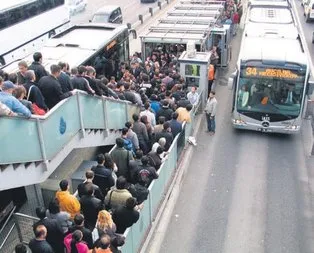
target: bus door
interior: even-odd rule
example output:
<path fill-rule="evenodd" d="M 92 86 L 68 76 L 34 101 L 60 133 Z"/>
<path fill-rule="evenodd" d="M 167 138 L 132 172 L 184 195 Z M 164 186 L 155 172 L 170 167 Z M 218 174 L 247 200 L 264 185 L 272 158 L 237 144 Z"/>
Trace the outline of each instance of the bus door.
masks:
<path fill-rule="evenodd" d="M 227 67 L 230 60 L 230 47 L 229 43 L 230 39 L 229 31 L 224 27 L 220 28 L 221 27 L 217 28 L 216 27 L 211 30 L 211 38 L 210 42 L 212 43 L 211 48 L 216 45 L 219 57 L 219 61 L 218 66 L 223 67 Z"/>

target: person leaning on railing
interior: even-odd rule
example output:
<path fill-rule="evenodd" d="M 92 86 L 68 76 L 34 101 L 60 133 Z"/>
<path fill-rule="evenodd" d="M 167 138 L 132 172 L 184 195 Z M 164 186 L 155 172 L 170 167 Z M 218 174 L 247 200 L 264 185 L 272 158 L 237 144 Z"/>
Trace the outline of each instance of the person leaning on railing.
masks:
<path fill-rule="evenodd" d="M 6 106 L 6 105 L 1 102 L 0 103 L 0 116 L 16 116 L 17 114 L 10 110 L 10 108 Z"/>
<path fill-rule="evenodd" d="M 13 96 L 12 95 L 13 89 L 14 91 L 15 86 L 12 82 L 8 81 L 6 81 L 4 82 L 2 77 L 0 77 L 0 102 L 6 105 L 12 112 L 22 116 L 29 117 L 31 116 L 31 112 L 17 99 Z"/>

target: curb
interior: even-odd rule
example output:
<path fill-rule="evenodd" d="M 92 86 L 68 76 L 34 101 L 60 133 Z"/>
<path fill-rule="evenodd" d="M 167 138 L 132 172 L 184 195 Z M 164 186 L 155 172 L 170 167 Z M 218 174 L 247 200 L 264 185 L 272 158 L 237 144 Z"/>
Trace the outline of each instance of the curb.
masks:
<path fill-rule="evenodd" d="M 182 159 L 178 163 L 175 174 L 173 180 L 170 185 L 168 190 L 157 214 L 154 221 L 152 223 L 151 228 L 143 245 L 139 253 L 151 252 L 149 253 L 159 253 L 165 234 L 165 232 L 170 222 L 171 217 L 176 203 L 180 193 L 180 189 L 185 175 L 189 166 L 190 162 L 192 156 L 194 151 L 193 146 L 188 144 L 181 155 Z M 201 112 L 200 114 L 196 115 L 197 118 L 195 126 L 192 136 L 196 138 L 197 135 L 201 126 L 201 123 L 204 116 Z"/>
<path fill-rule="evenodd" d="M 143 16 L 143 22 L 142 22 L 139 20 L 132 24 L 131 23 L 131 28 L 134 29 L 136 29 L 145 23 L 145 21 L 150 20 L 148 19 L 155 17 L 153 16 L 164 8 L 164 6 L 167 6 L 173 2 L 175 0 L 165 0 L 161 2 L 160 3 L 161 8 L 157 5 L 157 6 L 152 9 L 152 15 L 149 11 L 143 14 L 139 14 Z M 158 4 L 158 2 L 156 2 L 157 4 Z"/>

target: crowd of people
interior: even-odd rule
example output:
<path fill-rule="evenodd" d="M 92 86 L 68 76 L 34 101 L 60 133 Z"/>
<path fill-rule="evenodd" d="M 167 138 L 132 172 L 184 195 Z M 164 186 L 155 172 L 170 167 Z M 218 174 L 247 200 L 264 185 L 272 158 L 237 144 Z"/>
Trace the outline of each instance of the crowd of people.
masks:
<path fill-rule="evenodd" d="M 132 58 L 130 66 L 125 63 L 120 63 L 119 68 L 115 77 L 108 77 L 101 75 L 97 75 L 95 68 L 91 66 L 80 66 L 70 69 L 68 64 L 64 62 L 51 65 L 48 73 L 42 64 L 43 55 L 39 52 L 34 53 L 33 57 L 34 61 L 29 65 L 23 60 L 18 63 L 19 72 L 15 73 L 6 73 L 0 70 L 0 115 L 13 116 L 17 115 L 22 116 L 29 117 L 33 114 L 38 115 L 43 115 L 51 109 L 59 102 L 64 99 L 73 95 L 75 90 L 82 90 L 91 95 L 105 96 L 121 100 L 127 100 L 144 108 L 146 102 L 152 104 L 152 111 L 156 114 L 159 109 L 163 107 L 168 107 L 172 110 L 176 110 L 179 107 L 186 107 L 187 103 L 196 104 L 198 99 L 194 89 L 192 98 L 183 92 L 185 87 L 184 80 L 177 71 L 176 66 L 168 54 L 156 53 L 156 50 L 151 58 L 144 62 L 135 53 Z M 158 116 L 156 119 L 158 123 Z"/>
<path fill-rule="evenodd" d="M 82 90 L 93 96 L 104 96 L 112 99 L 128 101 L 139 106 L 142 112 L 133 115 L 121 130 L 121 136 L 116 139 L 116 146 L 111 153 L 97 155 L 97 165 L 87 170 L 84 182 L 79 185 L 75 195 L 71 194 L 69 181 L 65 179 L 60 182 L 60 189 L 48 207 L 38 207 L 35 212 L 40 220 L 33 225 L 34 238 L 28 243 L 32 253 L 82 253 L 93 252 L 111 253 L 120 252 L 118 248 L 125 243 L 124 232 L 139 220 L 141 210 L 149 193 L 149 186 L 153 180 L 158 180 L 158 170 L 166 159 L 173 140 L 183 130 L 183 122 L 191 122 L 190 111 L 199 103 L 199 95 L 195 86 L 187 92 L 185 81 L 178 72 L 175 54 L 166 52 L 162 46 L 154 49 L 151 56 L 144 61 L 137 52 L 130 58 L 130 64 L 121 62 L 114 76 L 105 75 L 106 70 L 99 64 L 100 60 L 96 58 L 94 66 L 69 66 L 65 61 L 51 65 L 48 72 L 42 64 L 43 57 L 40 52 L 33 53 L 33 62 L 29 65 L 23 60 L 18 63 L 18 73 L 6 73 L 0 70 L 0 116 L 19 116 L 44 115 L 61 101 L 75 94 L 74 90 Z M 215 134 L 215 118 L 217 103 L 212 87 L 219 58 L 219 44 L 213 47 L 210 67 L 208 71 L 208 99 L 205 109 L 208 133 Z M 235 36 L 242 14 L 242 5 L 233 0 L 227 0 L 223 14 L 222 23 L 232 24 L 232 32 Z M 26 253 L 28 248 L 22 243 L 15 246 L 15 253 Z"/>
<path fill-rule="evenodd" d="M 29 118 L 33 113 L 41 115 L 49 111 L 60 101 L 74 94 L 74 90 L 82 90 L 93 96 L 104 96 L 119 100 L 125 100 L 137 105 L 141 108 L 140 112 L 133 115 L 121 130 L 121 136 L 116 139 L 116 145 L 111 153 L 97 155 L 97 165 L 86 171 L 86 180 L 78 186 L 77 195 L 72 195 L 69 190 L 70 185 L 68 180 L 62 180 L 59 185 L 60 189 L 48 207 L 38 207 L 35 212 L 40 220 L 33 225 L 34 238 L 28 243 L 32 253 L 52 253 L 119 252 L 118 248 L 124 244 L 125 240 L 123 233 L 139 219 L 141 209 L 149 193 L 149 186 L 153 180 L 158 180 L 158 171 L 163 163 L 167 158 L 168 152 L 174 139 L 183 130 L 183 123 L 191 121 L 190 112 L 194 106 L 198 104 L 199 97 L 196 87 L 192 87 L 191 91 L 187 93 L 184 80 L 177 71 L 176 66 L 168 54 L 155 50 L 152 56 L 144 62 L 140 58 L 138 54 L 134 54 L 130 61 L 130 65 L 121 63 L 116 77 L 110 77 L 98 76 L 93 66 L 79 66 L 70 70 L 68 64 L 60 62 L 56 65 L 51 65 L 49 74 L 42 64 L 42 55 L 38 52 L 34 54 L 34 62 L 28 66 L 25 61 L 18 62 L 19 72 L 12 74 L 0 73 L 0 114 L 9 116 L 22 115 Z M 24 253 L 26 248 L 23 244 L 17 244 L 15 253 Z"/>

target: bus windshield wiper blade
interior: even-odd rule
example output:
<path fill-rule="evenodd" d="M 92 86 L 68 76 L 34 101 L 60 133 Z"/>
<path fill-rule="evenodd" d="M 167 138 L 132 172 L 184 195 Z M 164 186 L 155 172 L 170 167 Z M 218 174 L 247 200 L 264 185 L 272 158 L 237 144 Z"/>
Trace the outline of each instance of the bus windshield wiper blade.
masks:
<path fill-rule="evenodd" d="M 277 109 L 277 113 L 288 118 L 288 119 L 292 119 L 292 116 L 281 112 L 281 109 L 275 104 L 270 100 L 269 99 L 270 104 Z"/>

